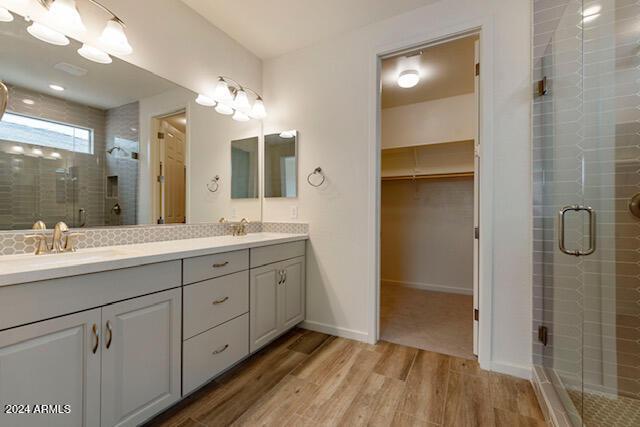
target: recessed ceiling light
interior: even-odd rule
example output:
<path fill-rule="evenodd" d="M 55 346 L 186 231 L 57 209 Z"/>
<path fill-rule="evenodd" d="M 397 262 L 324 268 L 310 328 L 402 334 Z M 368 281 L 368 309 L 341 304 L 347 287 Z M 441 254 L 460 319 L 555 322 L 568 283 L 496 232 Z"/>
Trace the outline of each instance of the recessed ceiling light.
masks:
<path fill-rule="evenodd" d="M 49 86 L 52 90 L 57 91 L 61 91 L 59 92 L 66 90 L 62 86 L 54 84 L 50 84 Z"/>
<path fill-rule="evenodd" d="M 410 88 L 414 87 L 419 83 L 420 77 L 418 71 L 414 70 L 406 70 L 401 72 L 397 79 L 397 83 L 399 87 L 404 88 Z"/>
<path fill-rule="evenodd" d="M 26 98 L 22 100 L 23 103 L 27 105 L 34 105 L 35 103 L 36 102 L 31 99 Z"/>

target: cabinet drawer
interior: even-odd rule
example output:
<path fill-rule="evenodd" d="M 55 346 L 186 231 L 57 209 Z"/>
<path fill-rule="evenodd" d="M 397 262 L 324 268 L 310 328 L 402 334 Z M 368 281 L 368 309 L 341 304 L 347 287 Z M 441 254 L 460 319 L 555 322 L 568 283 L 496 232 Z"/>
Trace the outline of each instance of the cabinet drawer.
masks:
<path fill-rule="evenodd" d="M 251 269 L 272 263 L 305 255 L 306 241 L 302 241 L 273 245 L 251 249 Z"/>
<path fill-rule="evenodd" d="M 249 271 L 245 270 L 240 272 L 190 285 L 184 288 L 184 303 L 183 307 L 184 329 L 184 339 L 189 338 L 213 327 L 223 323 L 248 311 L 249 301 Z"/>
<path fill-rule="evenodd" d="M 248 269 L 249 263 L 249 253 L 247 249 L 240 251 L 230 252 L 184 259 L 183 264 L 183 284 L 188 284 L 213 278 Z"/>
<path fill-rule="evenodd" d="M 220 373 L 248 355 L 249 323 L 248 313 L 224 324 L 189 339 L 183 343 L 183 395 L 190 393 L 213 378 Z"/>

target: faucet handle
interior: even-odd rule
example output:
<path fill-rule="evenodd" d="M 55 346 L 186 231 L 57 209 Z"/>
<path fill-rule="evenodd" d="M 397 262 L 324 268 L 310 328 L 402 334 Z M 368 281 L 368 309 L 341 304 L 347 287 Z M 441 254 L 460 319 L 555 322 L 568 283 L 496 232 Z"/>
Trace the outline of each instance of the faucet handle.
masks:
<path fill-rule="evenodd" d="M 68 233 L 66 236 L 64 248 L 63 247 L 64 252 L 76 252 L 77 250 L 76 243 L 75 239 L 77 238 L 85 235 L 84 233 L 74 232 L 72 233 Z"/>
<path fill-rule="evenodd" d="M 40 221 L 35 222 L 32 227 L 33 230 L 41 230 L 43 231 L 47 229 L 46 225 L 43 221 L 39 220 Z"/>

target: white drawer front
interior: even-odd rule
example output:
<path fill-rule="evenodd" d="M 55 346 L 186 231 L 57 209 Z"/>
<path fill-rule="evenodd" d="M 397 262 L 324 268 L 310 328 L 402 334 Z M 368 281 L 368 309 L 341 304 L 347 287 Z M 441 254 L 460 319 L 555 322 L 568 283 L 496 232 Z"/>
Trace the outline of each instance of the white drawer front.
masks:
<path fill-rule="evenodd" d="M 183 395 L 188 394 L 249 354 L 248 342 L 249 338 L 249 318 L 246 314 L 183 342 Z"/>
<path fill-rule="evenodd" d="M 230 252 L 184 259 L 183 264 L 183 284 L 189 284 L 229 274 L 248 269 L 249 263 L 249 250 L 242 250 L 240 251 Z"/>
<path fill-rule="evenodd" d="M 296 241 L 298 242 L 287 243 L 268 246 L 251 249 L 251 268 L 254 268 L 266 265 L 272 263 L 305 255 L 306 241 Z"/>
<path fill-rule="evenodd" d="M 240 272 L 190 285 L 184 288 L 183 322 L 184 334 L 184 340 L 191 337 L 240 315 L 247 312 L 249 307 L 249 271 L 245 270 Z"/>

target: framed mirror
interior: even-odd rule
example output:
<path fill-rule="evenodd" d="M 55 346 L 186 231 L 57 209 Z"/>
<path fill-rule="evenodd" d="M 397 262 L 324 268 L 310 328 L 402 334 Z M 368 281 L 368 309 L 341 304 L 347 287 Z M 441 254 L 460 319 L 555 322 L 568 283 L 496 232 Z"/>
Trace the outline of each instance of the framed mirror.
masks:
<path fill-rule="evenodd" d="M 259 197 L 259 182 L 258 178 L 259 170 L 259 136 L 244 139 L 231 141 L 231 199 L 254 199 Z"/>
<path fill-rule="evenodd" d="M 297 146 L 298 132 L 294 130 L 290 130 L 272 134 L 264 136 L 264 178 L 265 198 L 297 198 Z"/>

